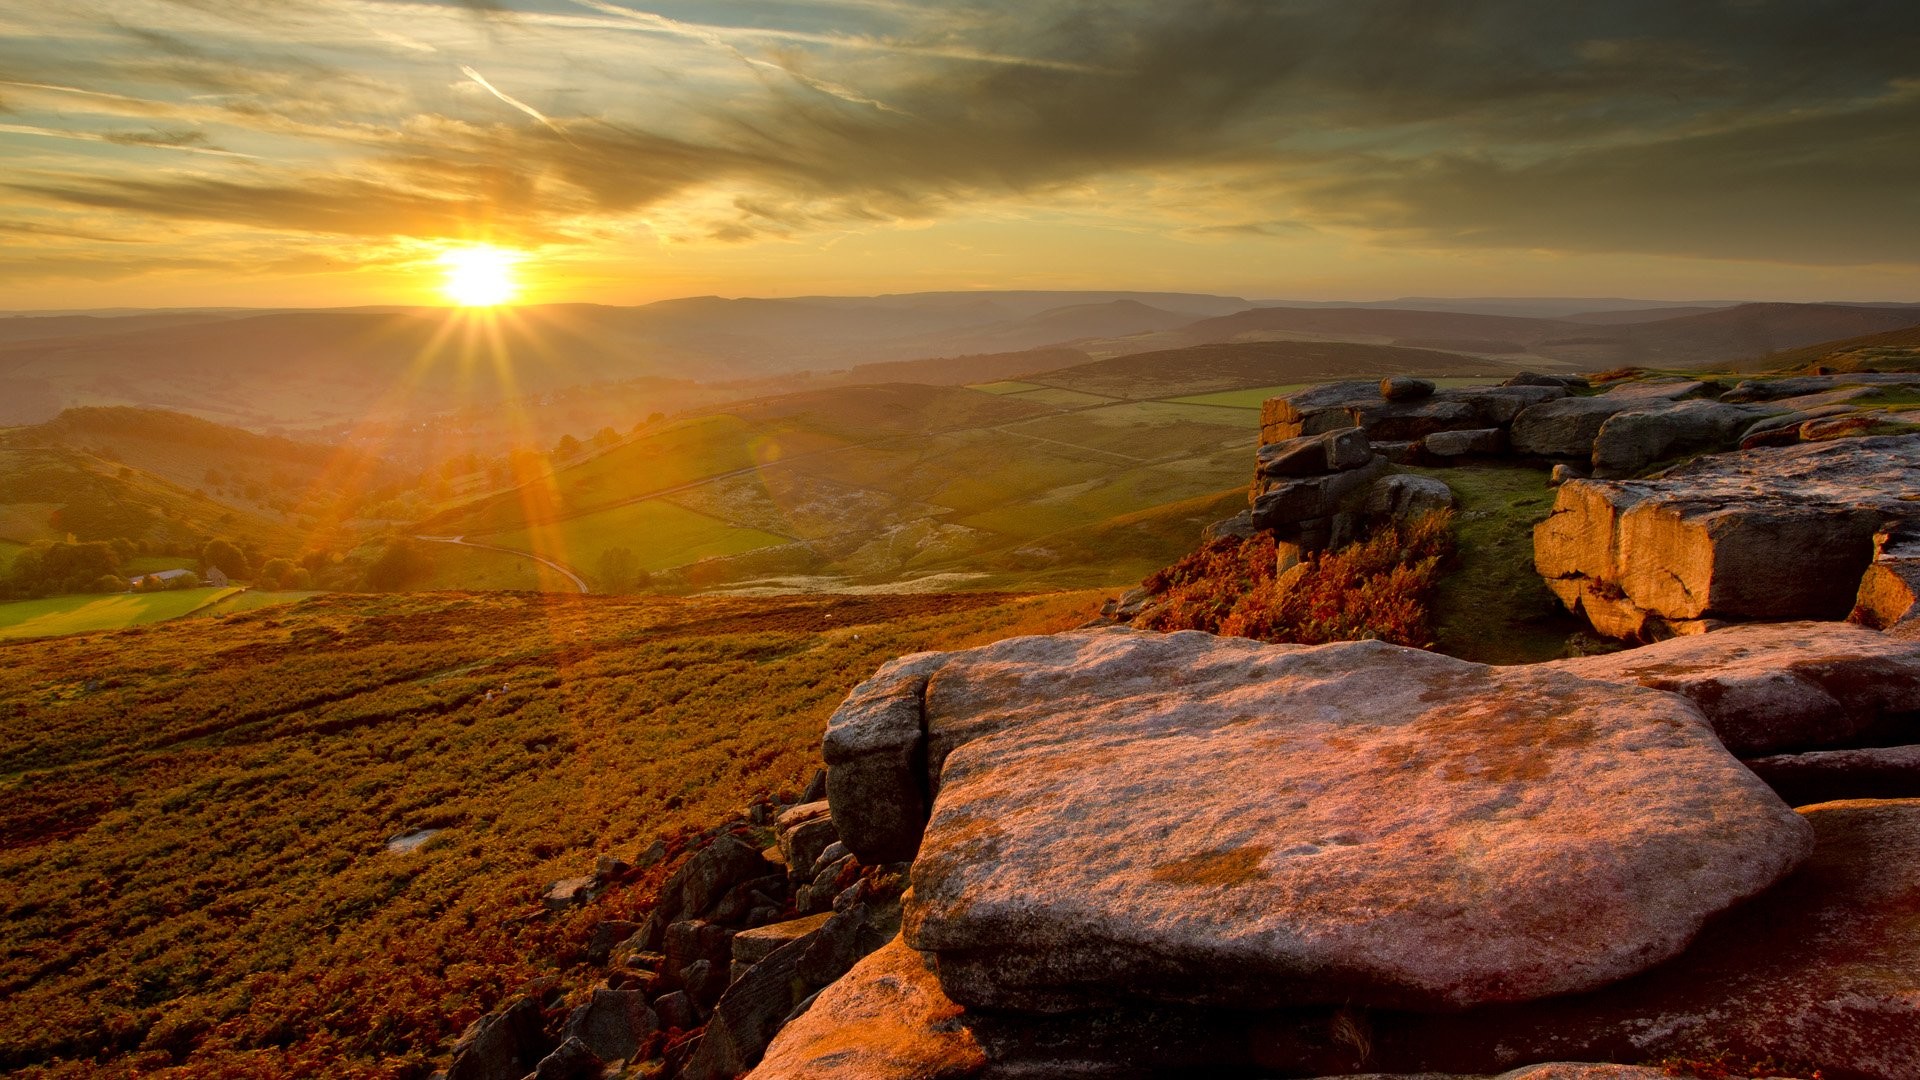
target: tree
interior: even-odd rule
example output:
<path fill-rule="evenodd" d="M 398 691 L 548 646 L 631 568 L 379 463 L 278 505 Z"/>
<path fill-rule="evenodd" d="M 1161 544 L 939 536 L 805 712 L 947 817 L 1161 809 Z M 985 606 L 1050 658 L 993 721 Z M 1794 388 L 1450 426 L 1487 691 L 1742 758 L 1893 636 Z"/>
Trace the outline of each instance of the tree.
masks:
<path fill-rule="evenodd" d="M 201 565 L 204 572 L 217 567 L 231 579 L 247 577 L 249 568 L 248 560 L 239 547 L 229 540 L 217 538 L 209 541 L 201 551 Z"/>
<path fill-rule="evenodd" d="M 578 455 L 582 450 L 582 445 L 577 438 L 570 434 L 562 435 L 555 448 L 554 456 L 558 458 L 570 458 Z"/>
<path fill-rule="evenodd" d="M 598 573 L 603 589 L 609 593 L 619 593 L 628 591 L 635 585 L 638 574 L 642 572 L 639 567 L 637 558 L 631 549 L 624 547 L 615 547 L 603 551 L 598 560 Z"/>
<path fill-rule="evenodd" d="M 282 558 L 275 558 L 266 561 L 259 570 L 258 577 L 262 584 L 278 589 L 290 588 L 294 574 L 301 572 L 301 568 L 289 560 Z"/>
<path fill-rule="evenodd" d="M 598 448 L 605 449 L 616 445 L 619 441 L 619 435 L 609 426 L 604 426 L 593 436 L 592 443 Z"/>
<path fill-rule="evenodd" d="M 432 571 L 432 560 L 414 541 L 405 537 L 392 537 L 367 570 L 366 581 L 368 587 L 376 591 L 401 591 L 427 577 Z"/>

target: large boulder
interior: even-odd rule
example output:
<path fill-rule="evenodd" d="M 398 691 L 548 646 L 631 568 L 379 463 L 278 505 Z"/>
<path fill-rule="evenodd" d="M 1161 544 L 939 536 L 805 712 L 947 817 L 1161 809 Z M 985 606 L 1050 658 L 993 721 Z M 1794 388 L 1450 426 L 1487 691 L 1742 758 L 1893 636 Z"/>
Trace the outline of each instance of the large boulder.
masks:
<path fill-rule="evenodd" d="M 894 659 L 855 689 L 830 718 L 822 752 L 828 765 L 827 798 L 840 840 L 867 865 L 911 860 L 917 848 L 928 810 L 923 759 L 919 756 L 926 740 L 922 707 L 929 673 L 946 661 L 943 653 L 921 653 Z"/>
<path fill-rule="evenodd" d="M 934 797 L 906 908 L 909 943 L 937 954 L 942 982 L 954 999 L 973 1006 L 1047 1010 L 1129 998 L 1253 1007 L 1329 1001 L 1447 1007 L 1571 992 L 1618 979 L 1678 952 L 1706 918 L 1766 888 L 1806 853 L 1805 826 L 1722 747 L 1693 705 L 1676 696 L 1537 668 L 1493 668 L 1373 641 L 1296 648 L 1190 633 L 1163 635 L 1111 630 L 1012 640 L 949 656 L 928 673 L 922 705 L 927 778 L 901 798 Z"/>
<path fill-rule="evenodd" d="M 1686 696 L 1700 708 L 1728 749 L 1741 757 L 1878 742 L 1920 742 L 1920 645 L 1849 624 L 1832 621 L 1733 626 L 1705 635 L 1676 638 L 1623 652 L 1555 661 L 1545 665 L 1585 678 L 1634 683 Z"/>
<path fill-rule="evenodd" d="M 1760 898 L 1710 923 L 1681 957 L 1594 992 L 1454 1012 L 1419 1013 L 1332 1006 L 1268 1012 L 1123 1006 L 1049 1015 L 963 1010 L 947 995 L 927 958 L 896 940 L 861 963 L 777 1038 L 756 1078 L 859 1077 L 863 1080 L 972 1076 L 1319 1075 L 1367 1073 L 1486 1075 L 1508 1070 L 1502 1080 L 1621 1080 L 1646 1074 L 1622 1065 L 1670 1058 L 1729 1063 L 1769 1061 L 1788 1075 L 1823 1075 L 1834 1080 L 1911 1080 L 1920 1074 L 1920 924 L 1913 899 L 1920 894 L 1920 800 L 1828 803 L 1801 811 L 1817 838 L 1814 854 L 1800 869 Z"/>
<path fill-rule="evenodd" d="M 1680 455 L 1735 448 L 1751 423 L 1783 410 L 1763 405 L 1737 405 L 1690 398 L 1652 409 L 1634 409 L 1610 415 L 1601 425 L 1594 440 L 1591 458 L 1594 477 L 1617 478 L 1635 475 L 1656 462 Z"/>
<path fill-rule="evenodd" d="M 1513 419 L 1509 434 L 1510 446 L 1516 454 L 1550 458 L 1590 460 L 1595 440 L 1606 421 L 1616 414 L 1629 410 L 1643 403 L 1632 399 L 1602 395 L 1597 397 L 1563 397 L 1528 407 Z"/>
<path fill-rule="evenodd" d="M 1314 476 L 1358 467 L 1366 464 L 1373 456 L 1366 433 L 1356 428 L 1346 428 L 1317 435 L 1304 436 L 1261 446 L 1256 453 L 1256 475 L 1261 478 Z"/>
<path fill-rule="evenodd" d="M 1375 443 L 1416 440 L 1440 431 L 1504 427 L 1528 407 L 1567 396 L 1569 391 L 1562 385 L 1482 386 L 1440 389 L 1415 397 L 1384 398 L 1379 384 L 1355 381 L 1322 384 L 1263 403 L 1261 441 L 1268 444 L 1353 427 L 1362 428 Z"/>
<path fill-rule="evenodd" d="M 519 1080 L 537 1067 L 550 1048 L 543 1034 L 543 1016 L 538 1002 L 531 998 L 521 998 L 508 1006 L 473 1022 L 463 1033 L 454 1047 L 450 1065 L 446 1072 L 447 1080 Z"/>
<path fill-rule="evenodd" d="M 1805 805 L 1842 799 L 1920 797 L 1920 745 L 1903 745 L 1776 755 L 1746 760 L 1746 764 L 1785 800 L 1794 805 Z"/>
<path fill-rule="evenodd" d="M 1903 497 L 1920 489 L 1920 436 L 1890 436 L 1752 450 L 1700 458 L 1643 481 L 1569 481 L 1560 487 L 1552 515 L 1535 529 L 1535 566 L 1570 609 L 1586 614 L 1601 632 L 1628 638 L 1656 637 L 1707 620 L 1844 618 L 1853 606 L 1861 577 L 1873 558 L 1875 533 L 1920 517 L 1920 505 Z"/>

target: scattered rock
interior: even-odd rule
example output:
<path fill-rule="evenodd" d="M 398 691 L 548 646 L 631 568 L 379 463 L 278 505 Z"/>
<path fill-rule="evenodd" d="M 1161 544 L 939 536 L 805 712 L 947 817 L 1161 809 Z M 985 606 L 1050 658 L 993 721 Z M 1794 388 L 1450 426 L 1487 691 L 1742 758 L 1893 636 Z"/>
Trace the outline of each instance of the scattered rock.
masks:
<path fill-rule="evenodd" d="M 1694 709 L 1681 698 L 1535 668 L 1490 668 L 1372 641 L 1300 649 L 1181 633 L 1096 632 L 1014 640 L 950 655 L 930 673 L 924 710 L 935 803 L 906 906 L 908 942 L 938 954 L 941 979 L 953 999 L 975 1006 L 1043 1010 L 1118 996 L 1256 1008 L 1321 1000 L 1448 1006 L 1568 992 L 1614 980 L 1677 952 L 1705 918 L 1763 889 L 1805 854 L 1805 827 L 1722 748 Z"/>
<path fill-rule="evenodd" d="M 781 815 L 776 826 L 776 833 L 786 866 L 794 873 L 805 875 L 823 850 L 839 840 L 830 813 L 830 804 L 823 801 L 795 807 Z"/>
<path fill-rule="evenodd" d="M 753 965 L 781 947 L 798 940 L 809 939 L 832 918 L 832 912 L 826 912 L 736 933 L 732 940 L 732 959 L 737 964 Z"/>
<path fill-rule="evenodd" d="M 551 883 L 541 899 L 549 910 L 561 910 L 586 904 L 599 895 L 603 885 L 597 877 L 590 875 L 563 879 Z"/>
<path fill-rule="evenodd" d="M 1385 460 L 1376 456 L 1361 467 L 1327 475 L 1263 483 L 1264 490 L 1253 500 L 1251 518 L 1256 527 L 1263 529 L 1281 529 L 1307 521 L 1329 518 L 1349 509 L 1349 502 L 1369 485 L 1387 472 L 1389 467 Z"/>
<path fill-rule="evenodd" d="M 548 1053 L 542 1029 L 542 1015 L 538 1002 L 524 997 L 502 1010 L 481 1018 L 469 1026 L 455 1045 L 451 1063 L 446 1073 L 447 1080 L 522 1080 Z"/>
<path fill-rule="evenodd" d="M 604 920 L 596 924 L 587 944 L 586 957 L 588 963 L 598 965 L 606 964 L 616 947 L 633 937 L 642 929 L 641 924 L 622 920 Z"/>
<path fill-rule="evenodd" d="M 1574 479 L 1587 479 L 1587 474 L 1575 466 L 1564 463 L 1557 463 L 1552 468 L 1549 479 L 1550 486 L 1558 486 Z"/>
<path fill-rule="evenodd" d="M 1525 456 L 1570 459 L 1586 462 L 1590 460 L 1594 443 L 1603 424 L 1615 414 L 1626 411 L 1640 402 L 1607 394 L 1596 397 L 1565 397 L 1530 406 L 1515 416 L 1509 431 L 1509 442 L 1514 453 Z"/>
<path fill-rule="evenodd" d="M 1242 511 L 1233 517 L 1214 522 L 1204 527 L 1201 538 L 1202 544 L 1224 537 L 1232 537 L 1244 540 L 1253 537 L 1258 531 L 1252 520 L 1251 511 Z M 1117 613 L 1110 617 L 1119 618 Z M 1138 614 L 1137 607 L 1133 613 Z"/>
<path fill-rule="evenodd" d="M 1851 744 L 1864 740 L 1907 742 L 1920 735 L 1920 647 L 1852 624 L 1831 622 L 1738 625 L 1708 635 L 1678 638 L 1622 652 L 1556 661 L 1543 665 L 1585 678 L 1636 683 L 1687 697 L 1701 709 L 1726 747 L 1741 758 Z"/>
<path fill-rule="evenodd" d="M 1875 538 L 1878 552 L 1861 579 L 1850 621 L 1903 636 L 1920 630 L 1920 544 L 1910 540 L 1892 542 L 1883 534 Z"/>
<path fill-rule="evenodd" d="M 1570 374 L 1544 374 L 1532 372 L 1522 372 L 1506 380 L 1501 386 L 1508 387 L 1522 387 L 1541 386 L 1558 387 L 1566 389 L 1587 389 L 1590 385 L 1589 380 L 1583 376 Z"/>
<path fill-rule="evenodd" d="M 647 1007 L 644 994 L 635 990 L 595 989 L 587 1004 L 578 1007 L 570 1014 L 564 1033 L 566 1041 L 581 1043 L 602 1061 L 629 1060 L 660 1026 L 658 1017 Z"/>
<path fill-rule="evenodd" d="M 676 990 L 665 994 L 655 1000 L 653 1007 L 662 1029 L 668 1031 L 689 1031 L 699 1025 L 699 1017 L 692 1001 L 685 992 Z"/>
<path fill-rule="evenodd" d="M 1261 446 L 1256 453 L 1256 474 L 1262 477 L 1273 478 L 1316 476 L 1363 466 L 1373 455 L 1366 433 L 1356 428 L 1347 428 L 1316 435 L 1306 436 Z"/>

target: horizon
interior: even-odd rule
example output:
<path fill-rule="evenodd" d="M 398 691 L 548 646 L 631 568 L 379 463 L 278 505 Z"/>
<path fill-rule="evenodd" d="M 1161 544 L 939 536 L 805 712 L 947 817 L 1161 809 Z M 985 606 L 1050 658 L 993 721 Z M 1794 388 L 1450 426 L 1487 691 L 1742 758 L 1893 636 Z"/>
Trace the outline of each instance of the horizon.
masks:
<path fill-rule="evenodd" d="M 1371 302 L 1402 297 L 1724 297 L 1771 302 L 1911 302 L 1920 231 L 1904 181 L 1920 163 L 1910 132 L 1920 103 L 1920 14 L 1910 4 L 1853 4 L 1841 19 L 1810 0 L 1678 11 L 1642 6 L 1544 15 L 1514 1 L 1465 8 L 1115 4 L 1096 18 L 1065 2 L 1007 8 L 860 0 L 616 3 L 606 0 L 354 0 L 262 6 L 238 0 L 123 5 L 110 22 L 79 6 L 0 0 L 7 179 L 0 186 L 0 309 L 438 307 L 451 260 L 488 252 L 506 278 L 465 294 L 470 301 L 631 305 L 696 296 L 779 297 L 987 290 L 1150 291 Z"/>

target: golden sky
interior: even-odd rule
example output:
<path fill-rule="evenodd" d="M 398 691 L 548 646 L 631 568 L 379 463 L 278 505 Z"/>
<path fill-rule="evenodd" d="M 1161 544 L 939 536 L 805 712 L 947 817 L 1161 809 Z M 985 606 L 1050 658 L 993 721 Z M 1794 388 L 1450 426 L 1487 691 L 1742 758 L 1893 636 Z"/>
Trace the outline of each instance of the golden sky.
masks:
<path fill-rule="evenodd" d="M 1212 292 L 1257 298 L 1381 298 L 1405 295 L 1620 295 L 1651 298 L 1920 299 L 1920 3 L 1747 0 L 1567 5 L 1525 1 L 935 0 L 470 0 L 0 0 L 0 309 L 441 303 L 439 261 L 449 244 L 484 242 L 523 252 L 524 299 L 631 304 L 684 295 L 862 294 L 960 288 L 1129 288 Z"/>

